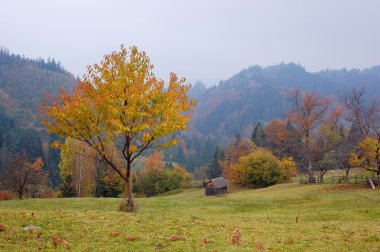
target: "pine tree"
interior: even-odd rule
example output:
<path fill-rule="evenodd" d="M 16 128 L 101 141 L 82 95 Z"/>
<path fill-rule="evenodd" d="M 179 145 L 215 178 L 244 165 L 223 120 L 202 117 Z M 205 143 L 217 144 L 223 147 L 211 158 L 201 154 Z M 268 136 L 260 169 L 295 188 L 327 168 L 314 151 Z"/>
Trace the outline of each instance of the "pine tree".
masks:
<path fill-rule="evenodd" d="M 252 133 L 251 137 L 251 141 L 257 145 L 255 146 L 262 147 L 264 144 L 264 139 L 265 137 L 262 125 L 260 121 L 256 124 L 256 125 Z"/>
<path fill-rule="evenodd" d="M 222 170 L 220 165 L 219 162 L 224 156 L 224 151 L 218 146 L 217 146 L 214 153 L 212 161 L 209 165 L 207 171 L 206 170 L 206 174 L 209 178 L 213 178 L 220 177 L 222 174 Z"/>

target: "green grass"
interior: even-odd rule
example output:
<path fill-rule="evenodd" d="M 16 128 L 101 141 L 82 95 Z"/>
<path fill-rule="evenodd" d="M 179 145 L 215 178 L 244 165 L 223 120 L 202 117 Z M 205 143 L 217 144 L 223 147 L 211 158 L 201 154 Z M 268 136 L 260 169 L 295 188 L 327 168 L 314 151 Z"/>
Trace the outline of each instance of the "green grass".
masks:
<path fill-rule="evenodd" d="M 161 197 L 136 199 L 139 209 L 137 213 L 132 214 L 116 212 L 121 199 L 84 198 L 62 199 L 37 199 L 6 201 L 0 202 L 0 221 L 7 229 L 0 233 L 0 251 L 22 251 L 53 250 L 51 235 L 56 235 L 68 241 L 72 251 L 157 251 L 157 244 L 161 244 L 161 251 L 258 251 L 259 243 L 263 245 L 265 251 L 379 251 L 380 243 L 380 192 L 346 185 L 311 185 L 283 184 L 264 189 L 235 191 L 223 197 L 204 197 L 202 189 L 190 189 L 178 194 Z M 238 245 L 229 244 L 234 228 L 239 228 L 242 235 L 242 243 Z M 25 231 L 21 228 L 25 225 L 39 225 L 41 230 Z M 184 241 L 168 241 L 174 235 L 185 237 Z M 137 238 L 133 241 L 127 241 L 126 236 Z M 110 232 L 119 232 L 118 236 L 112 237 Z M 59 245 L 57 250 L 65 250 L 64 246 Z M 210 242 L 204 243 L 204 238 Z M 298 215 L 299 222 L 295 223 Z"/>

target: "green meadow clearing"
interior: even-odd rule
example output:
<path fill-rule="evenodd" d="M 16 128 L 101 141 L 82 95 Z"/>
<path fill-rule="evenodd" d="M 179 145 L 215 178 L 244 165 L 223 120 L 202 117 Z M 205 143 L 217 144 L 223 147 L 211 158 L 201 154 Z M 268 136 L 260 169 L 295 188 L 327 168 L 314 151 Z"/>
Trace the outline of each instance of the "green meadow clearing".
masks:
<path fill-rule="evenodd" d="M 0 232 L 0 251 L 48 251 L 54 249 L 52 236 L 57 236 L 67 241 L 70 247 L 58 244 L 56 250 L 61 251 L 67 250 L 76 251 L 380 251 L 380 192 L 363 187 L 348 185 L 315 185 L 281 184 L 269 188 L 253 190 L 235 190 L 223 197 L 203 197 L 203 189 L 190 189 L 178 194 L 161 197 L 136 199 L 139 208 L 138 212 L 133 214 L 116 212 L 121 199 L 87 198 L 53 199 L 35 199 L 4 201 L 0 202 L 0 223 L 5 226 L 5 231 Z M 241 243 L 233 246 L 230 241 L 235 227 L 241 231 Z M 37 225 L 42 229 L 29 231 L 23 230 L 24 225 Z"/>

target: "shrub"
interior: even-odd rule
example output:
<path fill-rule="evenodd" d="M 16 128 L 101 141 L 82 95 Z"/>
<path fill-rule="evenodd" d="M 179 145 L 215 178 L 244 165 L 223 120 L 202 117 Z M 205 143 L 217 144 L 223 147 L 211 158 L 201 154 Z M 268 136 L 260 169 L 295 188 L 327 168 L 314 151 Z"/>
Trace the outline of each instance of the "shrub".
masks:
<path fill-rule="evenodd" d="M 192 175 L 183 168 L 178 165 L 174 165 L 173 170 L 163 169 L 159 169 L 146 171 L 137 177 L 136 189 L 137 193 L 140 193 L 147 196 L 153 196 L 177 189 L 183 188 L 187 188 L 191 187 L 192 179 L 193 179 Z"/>
<path fill-rule="evenodd" d="M 183 188 L 191 188 L 192 183 L 193 179 L 193 175 L 188 172 L 187 170 L 177 164 L 176 163 L 171 171 L 169 169 L 169 172 L 174 178 L 180 182 L 180 187 Z"/>
<path fill-rule="evenodd" d="M 8 200 L 12 199 L 12 195 L 9 193 L 5 191 L 0 191 L 0 201 L 7 200 Z"/>
<path fill-rule="evenodd" d="M 248 155 L 244 156 L 239 159 L 239 164 L 241 172 L 241 177 L 244 183 L 249 186 L 258 188 L 261 187 L 266 187 L 275 184 L 279 181 L 281 177 L 280 164 L 279 160 L 269 151 L 265 149 L 260 148 Z"/>
<path fill-rule="evenodd" d="M 280 170 L 282 175 L 281 177 L 281 181 L 286 182 L 290 181 L 291 178 L 296 176 L 297 174 L 297 169 L 296 164 L 293 159 L 292 157 L 285 157 L 280 160 Z"/>

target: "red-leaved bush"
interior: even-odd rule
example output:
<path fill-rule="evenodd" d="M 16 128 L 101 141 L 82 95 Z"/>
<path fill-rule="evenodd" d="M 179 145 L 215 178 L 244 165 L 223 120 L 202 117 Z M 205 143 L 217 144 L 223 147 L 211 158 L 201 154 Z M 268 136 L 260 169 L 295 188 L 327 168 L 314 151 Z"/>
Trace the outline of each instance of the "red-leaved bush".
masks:
<path fill-rule="evenodd" d="M 12 195 L 9 193 L 4 191 L 0 191 L 0 201 L 4 200 L 8 200 L 12 199 Z"/>

